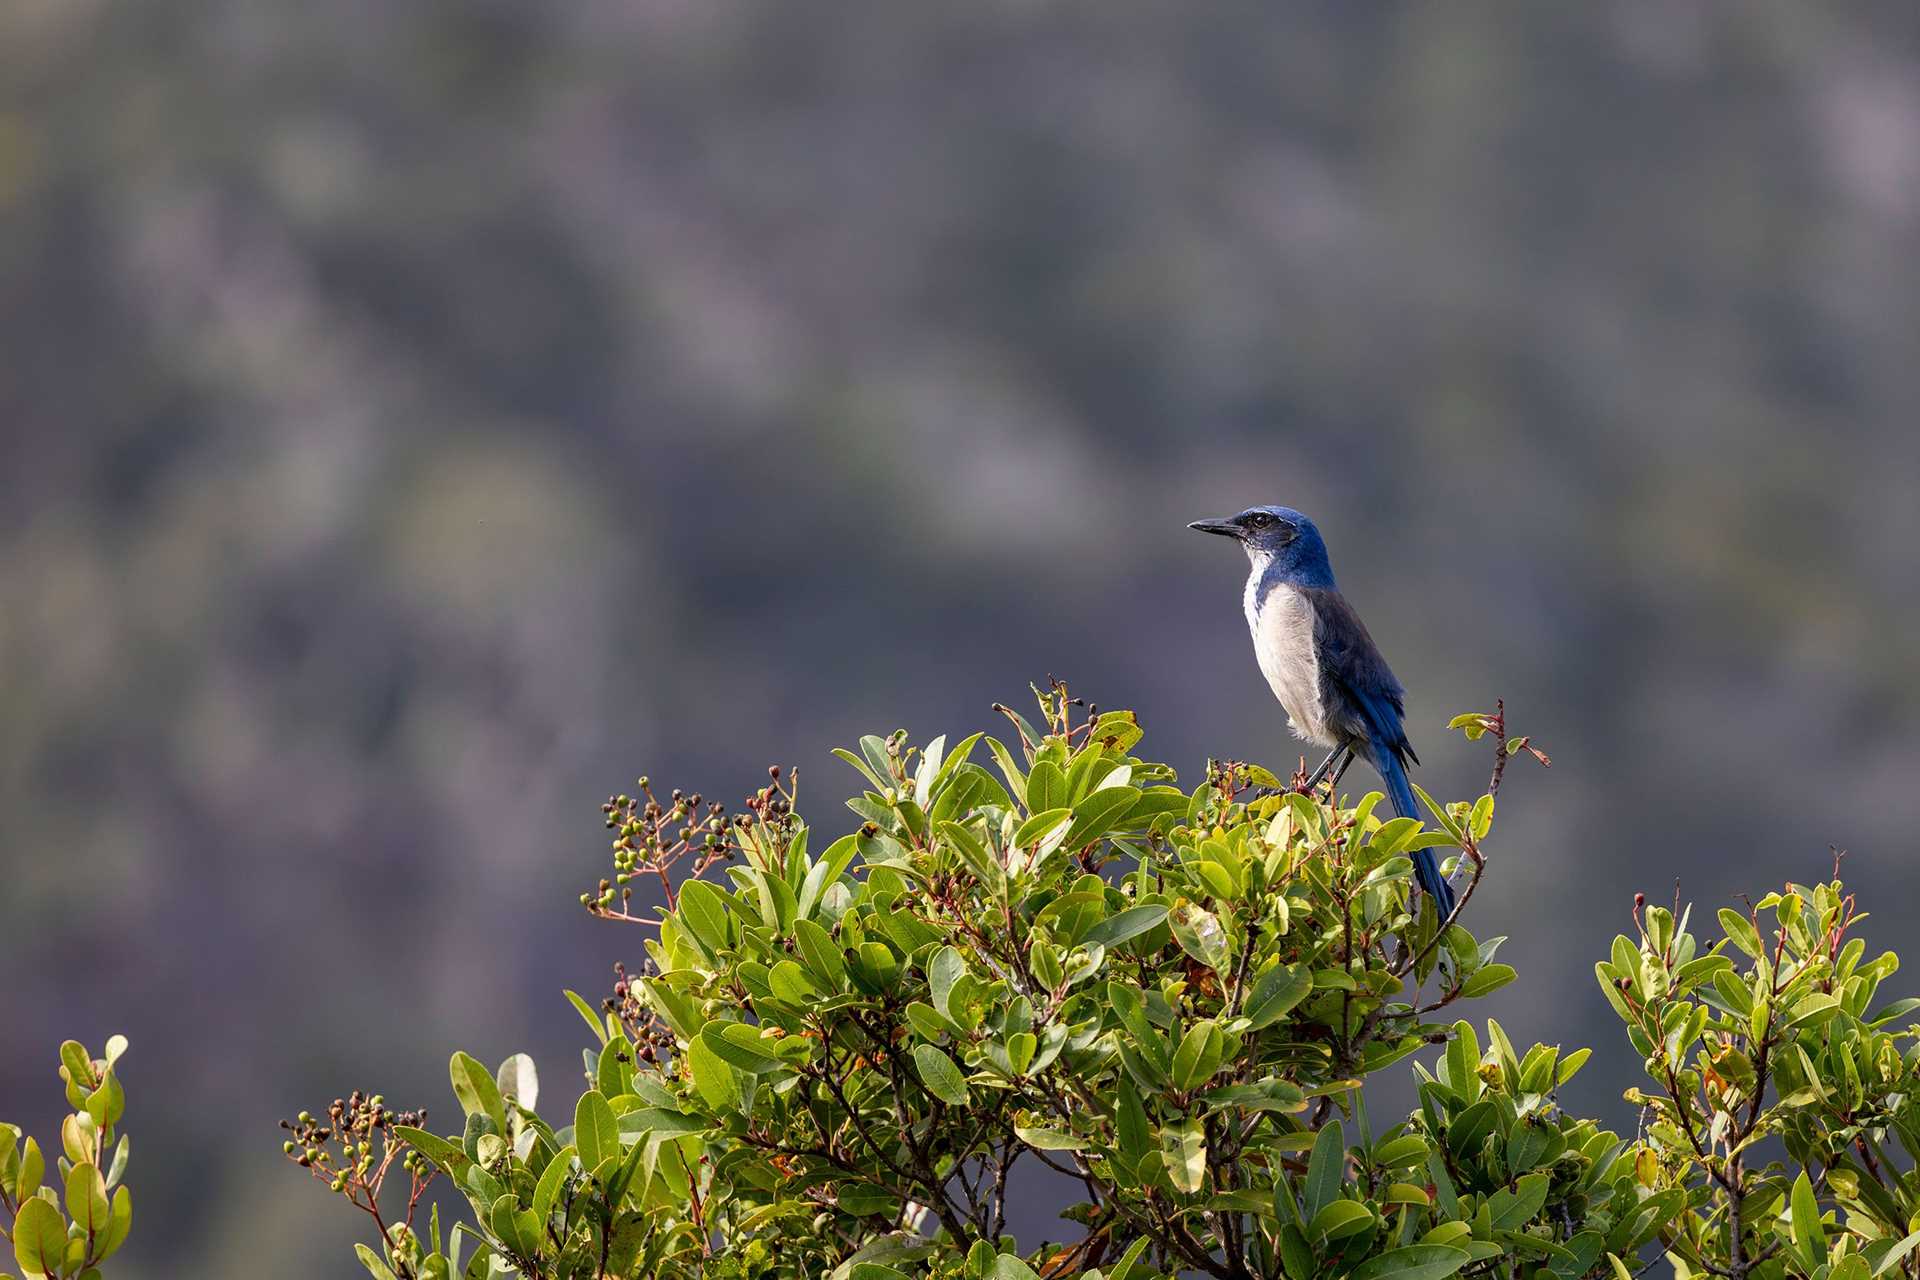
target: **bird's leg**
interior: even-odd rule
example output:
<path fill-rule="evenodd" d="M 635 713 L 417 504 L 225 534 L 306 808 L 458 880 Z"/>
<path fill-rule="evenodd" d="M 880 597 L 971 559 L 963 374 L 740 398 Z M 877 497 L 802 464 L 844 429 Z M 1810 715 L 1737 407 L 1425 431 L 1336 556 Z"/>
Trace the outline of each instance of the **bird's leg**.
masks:
<path fill-rule="evenodd" d="M 1333 774 L 1329 787 L 1329 797 L 1330 801 L 1336 794 L 1338 786 L 1345 773 L 1350 767 L 1356 757 L 1352 749 L 1347 749 L 1344 759 Z"/>
<path fill-rule="evenodd" d="M 1332 773 L 1335 785 L 1355 758 L 1350 748 L 1344 746 L 1336 748 L 1309 774 L 1301 793 L 1312 795 L 1339 762 L 1338 773 Z M 1276 791 L 1269 788 L 1261 788 L 1256 794 L 1256 799 L 1275 794 L 1283 794 L 1292 790 L 1292 786 L 1283 786 Z"/>
<path fill-rule="evenodd" d="M 1338 758 L 1344 753 L 1348 753 L 1348 748 L 1341 746 L 1335 748 L 1309 775 L 1305 789 L 1306 793 L 1312 793 L 1327 776 Z"/>
<path fill-rule="evenodd" d="M 1334 749 L 1313 772 L 1304 791 L 1310 795 L 1317 793 L 1320 786 L 1330 775 L 1332 779 L 1331 786 L 1337 787 L 1339 781 L 1354 759 L 1354 754 L 1350 747 L 1342 746 Z"/>

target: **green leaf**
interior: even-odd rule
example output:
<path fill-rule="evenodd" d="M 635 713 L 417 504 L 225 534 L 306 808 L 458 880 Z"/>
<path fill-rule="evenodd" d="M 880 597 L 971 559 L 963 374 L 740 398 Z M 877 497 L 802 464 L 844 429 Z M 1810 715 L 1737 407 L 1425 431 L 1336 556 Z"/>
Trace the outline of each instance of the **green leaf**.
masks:
<path fill-rule="evenodd" d="M 551 1213 L 558 1202 L 560 1192 L 571 1169 L 576 1155 L 576 1149 L 570 1145 L 563 1148 L 549 1161 L 536 1186 L 532 1200 L 532 1207 L 535 1213 L 543 1219 Z"/>
<path fill-rule="evenodd" d="M 1365 1229 L 1373 1223 L 1373 1213 L 1367 1206 L 1355 1201 L 1341 1199 L 1329 1203 L 1312 1218 L 1307 1233 L 1311 1240 L 1330 1241 L 1341 1239 Z"/>
<path fill-rule="evenodd" d="M 377 1280 L 396 1280 L 395 1274 L 372 1248 L 363 1243 L 356 1242 L 354 1248 L 356 1255 L 370 1274 Z"/>
<path fill-rule="evenodd" d="M 1749 919 L 1732 908 L 1721 908 L 1718 913 L 1718 919 L 1728 939 L 1752 959 L 1760 959 L 1764 954 L 1764 948 L 1757 931 Z"/>
<path fill-rule="evenodd" d="M 1171 1074 L 1174 1086 L 1183 1091 L 1191 1090 L 1211 1077 L 1218 1068 L 1223 1055 L 1223 1034 L 1218 1026 L 1210 1021 L 1200 1021 L 1187 1031 L 1173 1057 Z"/>
<path fill-rule="evenodd" d="M 1566 1084 L 1591 1057 L 1592 1049 L 1583 1047 L 1565 1055 L 1559 1060 L 1554 1079 L 1555 1086 Z"/>
<path fill-rule="evenodd" d="M 1203 1123 L 1197 1120 L 1169 1123 L 1161 1130 L 1161 1151 L 1171 1181 L 1175 1188 L 1185 1194 L 1196 1194 L 1204 1184 L 1206 1165 L 1205 1133 Z"/>
<path fill-rule="evenodd" d="M 933 1005 L 938 1011 L 951 1017 L 949 1005 L 954 984 L 967 972 L 965 962 L 957 950 L 950 946 L 943 946 L 934 955 L 928 966 L 929 988 Z"/>
<path fill-rule="evenodd" d="M 1106 984 L 1108 1001 L 1121 1023 L 1135 1039 L 1144 1045 L 1158 1039 L 1148 1017 L 1145 996 L 1139 988 L 1114 979 Z"/>
<path fill-rule="evenodd" d="M 660 1146 L 646 1141 L 635 1141 L 629 1148 L 617 1171 L 606 1180 L 606 1197 L 609 1204 L 618 1206 L 635 1178 L 643 1166 L 647 1169 L 646 1177 L 650 1180 L 660 1153 Z"/>
<path fill-rule="evenodd" d="M 1068 847 L 1078 848 L 1106 835 L 1134 806 L 1141 797 L 1140 789 L 1124 785 L 1108 786 L 1104 784 L 1073 806 L 1074 823 L 1067 836 Z"/>
<path fill-rule="evenodd" d="M 779 1040 L 769 1036 L 759 1028 L 744 1023 L 715 1021 L 708 1024 L 702 1031 L 700 1040 L 728 1064 L 740 1070 L 757 1074 L 791 1065 L 777 1047 Z"/>
<path fill-rule="evenodd" d="M 502 1095 L 514 1097 L 520 1107 L 530 1111 L 536 1109 L 539 1092 L 538 1075 L 533 1059 L 527 1053 L 515 1053 L 506 1059 L 497 1070 L 495 1078 L 497 1088 Z"/>
<path fill-rule="evenodd" d="M 1015 849 L 1025 849 L 1031 846 L 1031 854 L 1027 857 L 1025 865 L 1028 870 L 1036 869 L 1062 844 L 1072 825 L 1070 810 L 1056 809 L 1037 814 L 1028 820 L 1015 832 L 1014 845 Z M 1022 865 L 1017 854 L 1010 861 L 1010 865 L 1017 875 Z"/>
<path fill-rule="evenodd" d="M 848 973 L 842 949 L 827 930 L 813 920 L 801 919 L 795 923 L 794 937 L 809 972 L 829 994 L 841 992 L 847 984 Z"/>
<path fill-rule="evenodd" d="M 1370 851 L 1382 859 L 1406 852 L 1409 843 L 1424 829 L 1420 818 L 1408 816 L 1393 818 L 1383 823 L 1373 835 L 1368 844 Z"/>
<path fill-rule="evenodd" d="M 997 892 L 1004 892 L 1006 878 L 1005 869 L 998 856 L 971 828 L 958 822 L 947 821 L 940 824 L 939 830 L 982 883 Z"/>
<path fill-rule="evenodd" d="M 1006 1038 L 1006 1053 L 1014 1075 L 1024 1075 L 1035 1056 L 1038 1045 L 1037 1039 L 1031 1032 L 1018 1032 Z"/>
<path fill-rule="evenodd" d="M 844 748 L 834 747 L 830 752 L 856 769 L 878 790 L 884 792 L 893 784 L 883 776 L 885 772 L 884 768 L 878 773 L 860 756 Z"/>
<path fill-rule="evenodd" d="M 83 1093 L 94 1087 L 97 1082 L 90 1054 L 78 1041 L 69 1040 L 60 1045 L 59 1056 L 67 1081 Z"/>
<path fill-rule="evenodd" d="M 114 1034 L 109 1037 L 105 1043 L 103 1055 L 107 1069 L 111 1070 L 119 1059 L 125 1054 L 129 1046 L 128 1038 L 122 1034 Z"/>
<path fill-rule="evenodd" d="M 1391 1250 L 1367 1260 L 1351 1272 L 1348 1280 L 1440 1280 L 1457 1272 L 1471 1260 L 1472 1255 L 1463 1249 L 1441 1244 L 1415 1244 Z"/>
<path fill-rule="evenodd" d="M 1192 958 L 1217 971 L 1225 970 L 1230 956 L 1230 945 L 1227 935 L 1214 914 L 1197 905 L 1189 903 L 1175 908 L 1170 917 L 1172 932 L 1180 947 Z"/>
<path fill-rule="evenodd" d="M 1417 1134 L 1410 1133 L 1376 1144 L 1370 1153 L 1370 1159 L 1373 1164 L 1386 1169 L 1423 1165 L 1430 1149 L 1425 1138 Z"/>
<path fill-rule="evenodd" d="M 106 1175 L 106 1184 L 110 1188 L 118 1184 L 123 1176 L 130 1156 L 130 1135 L 122 1133 L 115 1147 Z"/>
<path fill-rule="evenodd" d="M 1035 812 L 1016 829 L 1012 843 L 1015 848 L 1023 848 L 1036 843 L 1060 828 L 1071 825 L 1071 811 L 1063 806 Z"/>
<path fill-rule="evenodd" d="M 15 1202 L 23 1202 L 37 1191 L 41 1185 L 44 1174 L 44 1158 L 35 1139 L 30 1136 L 25 1139 L 18 1171 L 15 1182 L 14 1196 Z"/>
<path fill-rule="evenodd" d="M 58 1272 L 62 1267 L 67 1240 L 66 1224 L 58 1210 L 45 1200 L 31 1195 L 20 1206 L 12 1224 L 14 1252 L 16 1261 L 27 1275 L 36 1277 Z"/>
<path fill-rule="evenodd" d="M 881 1263 L 866 1261 L 853 1263 L 847 1274 L 847 1280 L 910 1280 L 906 1273 Z"/>
<path fill-rule="evenodd" d="M 900 974 L 900 962 L 893 949 L 882 941 L 868 940 L 849 952 L 849 968 L 856 988 L 869 995 L 885 995 L 891 992 Z"/>
<path fill-rule="evenodd" d="M 84 1103 L 84 1108 L 100 1129 L 105 1129 L 118 1123 L 124 1111 L 125 1100 L 124 1089 L 113 1072 L 109 1070 L 103 1073 L 100 1084 L 89 1094 Z"/>
<path fill-rule="evenodd" d="M 730 945 L 731 918 L 721 891 L 705 880 L 691 880 L 681 886 L 673 916 L 710 952 L 716 954 Z"/>
<path fill-rule="evenodd" d="M 1492 1217 L 1492 1224 L 1495 1230 L 1517 1231 L 1533 1218 L 1545 1203 L 1549 1188 L 1550 1175 L 1537 1173 L 1518 1178 L 1514 1189 L 1503 1188 L 1495 1192 L 1488 1203 Z"/>
<path fill-rule="evenodd" d="M 876 785 L 884 792 L 894 785 L 890 754 L 887 749 L 887 740 L 877 735 L 863 735 L 858 742 L 861 752 L 876 774 Z"/>
<path fill-rule="evenodd" d="M 1272 1111 L 1295 1112 L 1305 1109 L 1305 1094 L 1299 1087 L 1284 1079 L 1270 1078 L 1262 1081 L 1215 1088 L 1201 1095 L 1201 1100 L 1210 1107 L 1234 1108 L 1246 1111 Z"/>
<path fill-rule="evenodd" d="M 1020 770 L 1008 748 L 995 738 L 985 736 L 985 740 L 1014 790 L 1022 794 L 1021 800 L 1024 804 L 1024 773 Z M 1031 727 L 1019 716 L 1008 708 L 996 705 L 995 709 L 1007 714 L 1021 731 L 1030 731 Z M 966 743 L 969 748 L 984 735 L 977 734 Z"/>
<path fill-rule="evenodd" d="M 688 1064 L 696 1091 L 707 1105 L 722 1112 L 739 1110 L 741 1103 L 741 1087 L 733 1067 L 712 1048 L 705 1033 L 689 1042 Z"/>
<path fill-rule="evenodd" d="M 580 1097 L 575 1110 L 574 1142 L 584 1166 L 590 1170 L 598 1168 L 603 1162 L 621 1153 L 620 1130 L 615 1116 L 607 1099 L 597 1091 L 589 1090 Z"/>
<path fill-rule="evenodd" d="M 1142 1236 L 1134 1241 L 1108 1272 L 1107 1280 L 1131 1280 L 1131 1273 L 1140 1256 L 1144 1253 L 1150 1242 L 1148 1237 Z"/>
<path fill-rule="evenodd" d="M 1447 1145 L 1454 1151 L 1463 1155 L 1477 1154 L 1479 1145 L 1495 1125 L 1498 1115 L 1494 1100 L 1489 1098 L 1470 1105 L 1454 1118 L 1447 1131 Z"/>
<path fill-rule="evenodd" d="M 78 1162 L 91 1159 L 94 1141 L 101 1127 L 84 1107 L 62 1121 L 61 1126 L 62 1146 L 68 1162 Z"/>
<path fill-rule="evenodd" d="M 792 1005 L 800 1009 L 806 1008 L 819 998 L 822 994 L 809 976 L 807 970 L 798 962 L 791 960 L 781 960 L 773 966 L 769 973 L 768 984 L 775 999 Z"/>
<path fill-rule="evenodd" d="M 1290 1223 L 1281 1231 L 1280 1248 L 1285 1275 L 1291 1280 L 1313 1280 L 1319 1273 L 1315 1257 L 1300 1226 Z"/>
<path fill-rule="evenodd" d="M 618 1117 L 618 1132 L 650 1140 L 665 1137 L 676 1137 L 709 1132 L 712 1123 L 700 1117 L 661 1107 L 650 1107 L 624 1113 Z"/>
<path fill-rule="evenodd" d="M 1039 1276 L 1023 1261 L 1016 1256 L 1003 1254 L 996 1258 L 992 1268 L 987 1274 L 986 1280 L 1040 1280 Z"/>
<path fill-rule="evenodd" d="M 1468 826 L 1476 840 L 1484 840 L 1490 830 L 1496 799 L 1490 794 L 1484 794 L 1474 804 L 1469 815 Z"/>
<path fill-rule="evenodd" d="M 1783 1031 L 1791 1032 L 1826 1021 L 1841 1010 L 1840 1002 L 1833 995 L 1816 991 L 1798 1000 L 1789 1011 L 1789 1017 L 1783 1027 Z"/>
<path fill-rule="evenodd" d="M 1305 1184 L 1303 1214 L 1310 1222 L 1338 1196 L 1345 1165 L 1344 1133 L 1341 1123 L 1337 1118 L 1329 1121 L 1316 1135 L 1309 1161 Z"/>
<path fill-rule="evenodd" d="M 514 1251 L 523 1254 L 534 1252 L 523 1238 L 516 1216 L 517 1203 L 514 1194 L 506 1193 L 498 1197 L 492 1205 L 486 1220 L 494 1235 Z"/>
<path fill-rule="evenodd" d="M 1035 817 L 1043 816 L 1050 811 L 1064 812 L 1069 803 L 1067 780 L 1059 766 L 1048 760 L 1035 762 L 1026 780 L 1026 801 L 1029 813 Z M 1027 842 L 1023 839 L 1016 842 L 1022 844 Z"/>
<path fill-rule="evenodd" d="M 1790 1198 L 1791 1232 L 1793 1243 L 1805 1266 L 1811 1270 L 1825 1263 L 1828 1257 L 1828 1246 L 1819 1208 L 1806 1173 L 1803 1169 L 1793 1185 Z"/>
<path fill-rule="evenodd" d="M 1516 970 L 1509 965 L 1498 963 L 1484 966 L 1469 976 L 1462 985 L 1461 994 L 1468 998 L 1483 996 L 1512 982 L 1517 976 Z"/>
<path fill-rule="evenodd" d="M 1445 1060 L 1447 1082 L 1455 1093 L 1465 1101 L 1472 1102 L 1480 1098 L 1484 1085 L 1477 1074 L 1481 1053 L 1477 1035 L 1470 1023 L 1462 1020 L 1454 1024 L 1452 1040 L 1448 1043 Z"/>
<path fill-rule="evenodd" d="M 1016 1135 L 1030 1147 L 1043 1150 L 1082 1150 L 1088 1145 L 1085 1140 L 1060 1130 L 1043 1127 L 1014 1126 Z"/>
<path fill-rule="evenodd" d="M 459 1175 L 458 1166 L 467 1162 L 467 1157 L 459 1145 L 429 1131 L 408 1126 L 396 1126 L 394 1132 L 401 1139 L 413 1146 L 443 1171 L 458 1179 Z"/>
<path fill-rule="evenodd" d="M 114 1193 L 106 1232 L 97 1255 L 102 1261 L 110 1256 L 124 1244 L 129 1234 L 132 1214 L 130 1192 L 126 1186 L 120 1186 Z"/>
<path fill-rule="evenodd" d="M 914 1046 L 913 1057 L 917 1071 L 922 1081 L 933 1095 L 950 1106 L 965 1106 L 971 1098 L 964 1075 L 945 1052 L 933 1045 L 923 1044 Z"/>
<path fill-rule="evenodd" d="M 104 1177 L 92 1163 L 81 1163 L 73 1166 L 68 1172 L 65 1185 L 67 1215 L 76 1226 L 89 1237 L 104 1232 L 109 1218 L 109 1204 Z"/>
<path fill-rule="evenodd" d="M 1309 994 L 1312 988 L 1312 977 L 1303 965 L 1277 965 L 1260 976 L 1247 999 L 1243 1010 L 1250 1023 L 1249 1030 L 1261 1030 L 1281 1018 Z"/>
<path fill-rule="evenodd" d="M 490 1118 L 499 1132 L 504 1134 L 507 1128 L 503 1102 L 493 1074 L 476 1059 L 463 1052 L 455 1052 L 450 1062 L 449 1074 L 456 1097 L 466 1115 L 483 1114 Z"/>
<path fill-rule="evenodd" d="M 1168 907 L 1158 904 L 1148 904 L 1125 909 L 1093 925 L 1080 939 L 1081 944 L 1097 944 L 1110 949 L 1151 930 L 1168 917 Z"/>
<path fill-rule="evenodd" d="M 633 1069 L 631 1047 L 623 1035 L 603 1046 L 594 1075 L 594 1085 L 605 1097 L 612 1098 L 630 1091 Z"/>
<path fill-rule="evenodd" d="M 600 1043 L 604 1044 L 608 1038 L 607 1028 L 601 1016 L 577 993 L 569 989 L 564 991 L 564 995 L 580 1014 L 593 1032 Z"/>
<path fill-rule="evenodd" d="M 858 837 L 854 834 L 848 834 L 835 841 L 809 870 L 802 883 L 796 906 L 797 919 L 810 917 L 827 888 L 838 881 L 858 851 Z"/>
<path fill-rule="evenodd" d="M 1137 1164 L 1149 1151 L 1150 1127 L 1139 1093 L 1124 1073 L 1119 1079 L 1117 1091 L 1118 1095 L 1115 1116 L 1115 1131 L 1118 1148 L 1129 1163 Z"/>

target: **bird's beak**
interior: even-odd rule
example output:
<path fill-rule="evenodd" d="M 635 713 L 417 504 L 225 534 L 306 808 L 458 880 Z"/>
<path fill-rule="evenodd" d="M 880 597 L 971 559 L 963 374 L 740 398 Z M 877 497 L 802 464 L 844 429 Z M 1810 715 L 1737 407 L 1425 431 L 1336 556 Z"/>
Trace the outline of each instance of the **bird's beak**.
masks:
<path fill-rule="evenodd" d="M 1242 531 L 1241 527 L 1231 519 L 1203 519 L 1189 523 L 1188 528 L 1198 531 L 1226 536 L 1240 537 Z"/>

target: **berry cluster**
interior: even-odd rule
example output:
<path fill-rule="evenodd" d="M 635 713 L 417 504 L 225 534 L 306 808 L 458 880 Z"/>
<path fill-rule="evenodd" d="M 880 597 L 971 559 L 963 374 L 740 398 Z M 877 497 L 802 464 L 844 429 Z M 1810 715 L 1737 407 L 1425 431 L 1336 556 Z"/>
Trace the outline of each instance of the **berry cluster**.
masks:
<path fill-rule="evenodd" d="M 706 804 L 698 793 L 688 794 L 675 788 L 664 805 L 654 796 L 647 776 L 637 779 L 638 796 L 616 795 L 600 806 L 608 829 L 614 831 L 614 876 L 600 880 L 597 889 L 580 895 L 580 901 L 593 915 L 644 923 L 658 922 L 631 915 L 632 881 L 644 875 L 658 878 L 670 909 L 674 899 L 674 868 L 691 857 L 685 875 L 696 877 L 715 863 L 738 856 L 725 806 L 717 802 Z"/>
<path fill-rule="evenodd" d="M 601 879 L 596 888 L 579 895 L 580 904 L 597 917 L 658 926 L 658 918 L 633 913 L 633 881 L 650 877 L 658 882 L 666 910 L 674 909 L 677 882 L 699 877 L 716 864 L 739 858 L 760 827 L 780 841 L 790 837 L 799 824 L 794 812 L 798 771 L 769 768 L 770 783 L 748 798 L 742 811 L 730 814 L 725 805 L 675 788 L 664 803 L 657 799 L 646 776 L 637 779 L 637 794 L 611 796 L 600 808 L 607 828 L 616 833 L 613 843 L 613 876 Z"/>
<path fill-rule="evenodd" d="M 284 1154 L 357 1207 L 371 1215 L 385 1239 L 397 1242 L 409 1235 L 415 1208 L 437 1171 L 432 1164 L 397 1133 L 398 1127 L 421 1127 L 426 1123 L 427 1111 L 397 1111 L 389 1108 L 381 1095 L 354 1090 L 347 1098 L 334 1098 L 323 1117 L 304 1110 L 293 1120 L 279 1122 L 292 1135 L 282 1143 Z M 390 1228 L 382 1216 L 379 1199 L 388 1175 L 396 1164 L 409 1175 L 410 1187 L 404 1217 Z"/>
<path fill-rule="evenodd" d="M 625 965 L 617 962 L 614 967 L 616 977 L 612 995 L 602 1002 L 603 1010 L 616 1016 L 622 1024 L 640 1062 L 649 1064 L 664 1063 L 671 1053 L 675 1040 L 672 1032 L 644 998 L 639 982 L 643 978 L 657 976 L 659 968 L 649 959 L 641 962 L 638 973 L 630 974 Z"/>

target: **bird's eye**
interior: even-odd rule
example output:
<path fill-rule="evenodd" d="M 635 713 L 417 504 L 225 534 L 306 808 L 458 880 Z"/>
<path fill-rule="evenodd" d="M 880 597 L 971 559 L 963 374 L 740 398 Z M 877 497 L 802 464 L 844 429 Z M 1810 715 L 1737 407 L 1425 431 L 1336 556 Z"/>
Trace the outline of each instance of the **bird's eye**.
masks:
<path fill-rule="evenodd" d="M 1249 517 L 1249 523 L 1256 527 L 1265 527 L 1270 525 L 1274 522 L 1274 518 L 1270 513 L 1258 512 Z"/>

